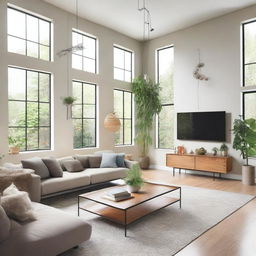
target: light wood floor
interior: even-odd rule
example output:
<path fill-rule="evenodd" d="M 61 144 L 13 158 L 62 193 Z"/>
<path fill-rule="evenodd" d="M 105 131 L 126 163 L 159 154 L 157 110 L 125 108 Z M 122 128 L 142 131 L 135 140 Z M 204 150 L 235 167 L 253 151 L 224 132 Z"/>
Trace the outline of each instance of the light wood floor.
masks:
<path fill-rule="evenodd" d="M 256 256 L 256 199 L 254 199 L 247 204 L 202 235 L 186 247 L 176 254 L 176 256 Z M 185 185 L 218 190 L 248 194 L 252 195 L 256 195 L 256 186 L 247 186 L 242 184 L 241 181 L 220 179 L 214 179 L 211 177 L 200 176 L 188 174 L 176 174 L 174 178 L 171 172 L 165 171 L 148 170 L 143 172 L 144 179 L 171 184 L 181 185 Z"/>

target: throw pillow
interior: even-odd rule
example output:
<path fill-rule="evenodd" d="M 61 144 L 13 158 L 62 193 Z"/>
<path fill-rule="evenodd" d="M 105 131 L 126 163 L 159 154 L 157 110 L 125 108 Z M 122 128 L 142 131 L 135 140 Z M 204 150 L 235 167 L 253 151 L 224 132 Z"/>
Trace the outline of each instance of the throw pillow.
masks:
<path fill-rule="evenodd" d="M 54 177 L 62 177 L 63 175 L 63 170 L 60 164 L 55 158 L 51 157 L 47 158 L 43 158 L 42 160 L 48 169 L 50 173 L 51 176 Z"/>
<path fill-rule="evenodd" d="M 13 187 L 14 186 L 12 183 L 11 188 L 9 187 L 2 192 L 6 196 L 1 197 L 1 205 L 4 209 L 6 213 L 9 217 L 22 222 L 36 219 L 32 209 L 32 205 L 27 192 L 21 191 L 18 190 Z"/>
<path fill-rule="evenodd" d="M 85 168 L 89 168 L 90 166 L 89 159 L 89 155 L 75 155 L 74 158 L 80 161 L 83 167 Z"/>
<path fill-rule="evenodd" d="M 102 157 L 103 156 L 97 155 L 92 155 L 94 156 L 89 156 L 89 160 L 90 168 L 100 168 Z"/>
<path fill-rule="evenodd" d="M 83 171 L 83 167 L 79 160 L 72 159 L 74 160 L 68 160 L 63 162 L 63 164 L 65 168 L 68 172 L 76 172 Z"/>
<path fill-rule="evenodd" d="M 65 166 L 64 168 L 63 162 L 67 161 L 68 160 L 73 160 L 73 157 L 69 156 L 66 157 L 58 158 L 57 159 L 57 160 L 60 164 L 64 172 L 65 170 L 66 172 Z"/>
<path fill-rule="evenodd" d="M 21 160 L 21 161 L 23 168 L 26 168 L 35 170 L 35 174 L 39 175 L 42 178 L 46 178 L 50 177 L 50 174 L 48 169 L 42 160 L 42 159 L 38 157 L 34 157 L 34 158 L 23 160 Z"/>
<path fill-rule="evenodd" d="M 116 160 L 117 158 L 117 154 L 115 153 L 103 153 L 102 155 L 102 159 L 101 163 L 100 168 L 117 168 Z"/>
<path fill-rule="evenodd" d="M 8 238 L 9 234 L 10 234 L 10 230 L 11 224 L 9 219 L 7 215 L 6 214 L 6 213 L 1 205 L 0 206 L 0 228 L 1 226 L 0 231 L 0 242 L 1 242 Z"/>
<path fill-rule="evenodd" d="M 116 159 L 116 163 L 118 167 L 126 167 L 124 159 L 125 159 L 125 153 L 117 153 Z"/>
<path fill-rule="evenodd" d="M 2 194 L 3 194 L 3 196 L 15 194 L 19 193 L 19 189 L 16 187 L 14 183 L 13 183 L 5 189 Z"/>

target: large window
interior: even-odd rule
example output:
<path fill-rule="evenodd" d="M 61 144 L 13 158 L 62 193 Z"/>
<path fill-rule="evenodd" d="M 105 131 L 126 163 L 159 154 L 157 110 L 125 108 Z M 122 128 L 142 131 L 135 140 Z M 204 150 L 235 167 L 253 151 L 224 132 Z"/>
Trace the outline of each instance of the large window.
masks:
<path fill-rule="evenodd" d="M 256 91 L 248 91 L 243 93 L 243 117 L 246 119 L 252 118 L 256 119 Z"/>
<path fill-rule="evenodd" d="M 256 21 L 245 22 L 247 23 L 242 24 L 242 40 L 243 58 L 242 56 L 243 61 L 242 65 L 243 69 L 242 89 L 243 99 L 243 116 L 245 119 L 252 118 L 256 118 L 256 90 L 254 89 L 256 85 Z"/>
<path fill-rule="evenodd" d="M 117 89 L 115 89 L 114 92 L 114 111 L 119 119 L 121 123 L 121 127 L 119 131 L 115 133 L 115 144 L 118 145 L 132 145 L 132 141 L 133 133 L 132 135 L 133 121 L 133 117 L 132 119 L 133 111 L 133 104 L 132 93 L 130 92 Z"/>
<path fill-rule="evenodd" d="M 19 143 L 21 151 L 45 150 L 51 148 L 51 103 L 50 105 L 51 97 L 51 75 L 47 73 L 12 67 L 8 67 L 8 83 L 9 105 L 9 136 L 16 140 Z"/>
<path fill-rule="evenodd" d="M 96 55 L 97 49 L 96 50 L 97 41 L 95 37 L 93 37 L 83 34 L 79 32 L 73 31 L 72 34 L 72 46 L 74 47 L 80 45 L 84 47 L 81 50 L 77 50 L 72 53 L 72 66 L 73 68 L 93 73 L 96 73 L 97 71 Z"/>
<path fill-rule="evenodd" d="M 160 94 L 162 105 L 162 109 L 158 116 L 157 121 L 157 148 L 173 148 L 174 144 L 174 108 L 173 85 L 173 47 L 172 46 L 158 49 L 156 53 L 157 61 L 156 60 L 157 68 L 157 81 L 160 85 L 161 89 Z"/>
<path fill-rule="evenodd" d="M 74 148 L 96 147 L 97 123 L 96 125 L 97 116 L 97 112 L 96 85 L 79 81 L 73 81 L 73 95 L 76 99 L 75 103 L 73 106 L 72 113 L 74 133 Z"/>
<path fill-rule="evenodd" d="M 133 74 L 132 75 L 133 65 L 133 54 L 132 52 L 125 49 L 120 48 L 116 46 L 114 46 L 114 79 L 125 81 L 127 82 L 131 82 Z"/>
<path fill-rule="evenodd" d="M 13 8 L 8 6 L 8 51 L 48 61 L 50 61 L 51 57 L 51 22 L 49 21 Z"/>

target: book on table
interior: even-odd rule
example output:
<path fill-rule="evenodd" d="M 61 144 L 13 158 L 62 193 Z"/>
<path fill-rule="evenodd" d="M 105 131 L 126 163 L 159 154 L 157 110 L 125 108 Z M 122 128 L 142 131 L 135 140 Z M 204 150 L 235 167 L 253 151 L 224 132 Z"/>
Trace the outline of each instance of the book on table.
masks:
<path fill-rule="evenodd" d="M 131 194 L 125 189 L 123 188 L 116 188 L 108 192 L 105 196 L 105 198 L 115 201 L 119 201 L 127 199 L 132 198 Z"/>

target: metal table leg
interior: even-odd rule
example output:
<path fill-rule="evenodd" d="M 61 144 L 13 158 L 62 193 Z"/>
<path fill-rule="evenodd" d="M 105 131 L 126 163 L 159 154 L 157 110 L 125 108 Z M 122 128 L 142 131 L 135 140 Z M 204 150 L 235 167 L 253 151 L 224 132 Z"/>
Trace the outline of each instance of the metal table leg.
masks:
<path fill-rule="evenodd" d="M 127 212 L 125 209 L 125 237 L 127 237 Z"/>

